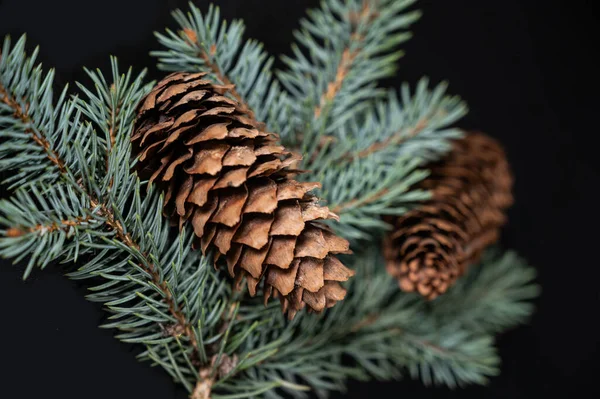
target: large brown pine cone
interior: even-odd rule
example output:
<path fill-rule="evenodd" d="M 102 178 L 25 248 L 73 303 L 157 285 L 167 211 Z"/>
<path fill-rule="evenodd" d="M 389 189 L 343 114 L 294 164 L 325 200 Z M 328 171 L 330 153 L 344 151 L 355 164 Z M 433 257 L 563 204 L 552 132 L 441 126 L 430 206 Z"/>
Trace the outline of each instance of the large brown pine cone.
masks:
<path fill-rule="evenodd" d="M 471 132 L 454 142 L 453 149 L 445 158 L 429 167 L 431 174 L 414 188 L 431 190 L 432 198 L 400 217 L 386 219 L 395 228 L 384 238 L 383 249 L 388 272 L 397 279 L 402 290 L 408 292 L 416 291 L 428 299 L 433 299 L 442 294 L 466 271 L 468 265 L 478 262 L 484 250 L 498 239 L 501 227 L 506 223 L 505 211 L 513 202 L 512 190 L 513 178 L 504 151 L 497 141 L 479 132 Z"/>
<path fill-rule="evenodd" d="M 355 274 L 337 259 L 336 254 L 350 253 L 348 243 L 316 220 L 337 218 L 328 208 L 320 206 L 310 191 L 320 187 L 320 183 L 299 183 L 291 177 L 298 172 L 289 166 L 301 157 L 277 144 L 278 135 L 265 131 L 265 125 L 252 119 L 242 106 L 225 95 L 230 87 L 217 85 L 205 79 L 205 73 L 174 73 L 159 82 L 141 103 L 132 139 L 134 154 L 139 156 L 137 173 L 165 189 L 165 212 L 181 225 L 191 222 L 203 254 L 210 249 L 216 250 L 216 258 L 224 255 L 230 275 L 236 277 L 237 285 L 245 277 L 250 294 L 254 296 L 261 280 L 266 303 L 270 296 L 278 296 L 290 319 L 307 304 L 311 311 L 319 312 L 344 298 L 346 291 L 339 283 Z"/>

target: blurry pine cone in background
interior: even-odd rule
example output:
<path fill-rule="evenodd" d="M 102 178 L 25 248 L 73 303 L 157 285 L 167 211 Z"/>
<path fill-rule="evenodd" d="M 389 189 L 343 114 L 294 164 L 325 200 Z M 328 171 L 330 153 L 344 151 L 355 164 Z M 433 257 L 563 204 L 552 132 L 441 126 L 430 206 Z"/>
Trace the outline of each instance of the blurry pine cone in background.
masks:
<path fill-rule="evenodd" d="M 344 298 L 346 291 L 339 283 L 353 276 L 354 272 L 343 265 L 335 255 L 349 253 L 349 243 L 316 220 L 337 218 L 328 208 L 320 206 L 310 191 L 320 187 L 320 183 L 301 183 L 292 179 L 293 173 L 299 173 L 289 167 L 301 157 L 278 144 L 278 135 L 264 131 L 266 126 L 252 118 L 246 109 L 234 100 L 225 96 L 230 87 L 217 85 L 205 79 L 205 73 L 174 73 L 164 79 L 142 100 L 132 138 L 134 155 L 139 156 L 138 173 L 161 187 L 165 192 L 165 213 L 182 225 L 190 221 L 203 253 L 213 248 L 218 256 L 225 256 L 229 273 L 239 282 L 245 276 L 250 294 L 254 296 L 261 281 L 266 302 L 272 295 L 280 298 L 285 313 L 291 318 L 306 305 L 313 311 L 320 312 Z"/>
<path fill-rule="evenodd" d="M 513 203 L 512 189 L 513 179 L 504 151 L 497 141 L 480 132 L 470 132 L 453 143 L 453 148 L 445 158 L 429 166 L 431 174 L 414 188 L 432 191 L 432 198 L 401 216 L 386 218 L 394 228 L 384 239 L 383 248 L 387 271 L 398 280 L 400 288 L 406 292 L 416 292 L 428 299 L 433 299 L 442 294 L 464 273 L 470 264 L 477 263 L 486 247 L 498 240 L 501 228 L 506 222 L 505 210 Z"/>

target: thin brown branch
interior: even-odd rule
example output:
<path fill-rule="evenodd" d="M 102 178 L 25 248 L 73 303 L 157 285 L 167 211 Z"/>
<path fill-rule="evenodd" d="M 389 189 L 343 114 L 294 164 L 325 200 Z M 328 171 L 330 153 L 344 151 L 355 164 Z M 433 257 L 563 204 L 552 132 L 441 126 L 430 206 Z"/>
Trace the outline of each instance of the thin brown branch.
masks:
<path fill-rule="evenodd" d="M 106 171 L 108 173 L 110 166 L 110 155 L 115 145 L 116 141 L 116 136 L 118 132 L 116 125 L 116 120 L 121 108 L 121 103 L 119 103 L 114 111 L 111 107 L 110 114 L 108 124 L 109 139 L 107 143 Z M 114 93 L 116 89 L 115 83 L 112 83 L 110 87 L 110 91 Z M 113 178 L 109 182 L 109 190 L 113 185 Z"/>
<path fill-rule="evenodd" d="M 388 189 L 383 189 L 363 199 L 353 199 L 347 202 L 340 204 L 336 205 L 332 210 L 332 212 L 339 215 L 340 213 L 349 208 L 366 205 L 375 202 L 388 192 Z"/>
<path fill-rule="evenodd" d="M 314 113 L 316 118 L 320 117 L 324 107 L 328 104 L 332 102 L 340 90 L 354 60 L 359 53 L 357 50 L 351 51 L 348 47 L 343 51 L 341 60 L 337 70 L 334 81 L 329 83 L 326 91 L 322 96 L 319 105 L 315 108 Z"/>
<path fill-rule="evenodd" d="M 165 281 L 161 279 L 160 275 L 153 263 L 148 262 L 148 266 L 141 264 L 139 266 L 150 275 L 153 283 L 160 289 L 164 296 L 164 301 L 168 306 L 170 314 L 176 319 L 179 326 L 173 331 L 182 331 L 188 338 L 198 357 L 199 355 L 199 348 L 196 336 L 190 324 L 175 302 L 172 292 Z M 121 224 L 115 217 L 112 211 L 104 204 L 98 204 L 93 198 L 91 204 L 95 208 L 99 206 L 101 215 L 105 218 L 105 223 L 114 230 L 118 239 L 130 248 L 141 252 L 143 257 L 148 259 L 149 257 L 147 253 L 140 251 L 140 247 L 130 235 L 129 233 L 126 233 Z"/>
<path fill-rule="evenodd" d="M 19 119 L 27 126 L 31 126 L 32 122 L 28 113 L 27 105 L 24 110 L 19 103 L 0 82 L 0 101 L 8 105 L 13 111 L 13 116 L 18 119 Z M 26 127 L 25 132 L 31 135 L 32 140 L 42 147 L 46 153 L 48 158 L 53 164 L 57 166 L 61 173 L 66 173 L 65 163 L 60 159 L 59 155 L 50 147 L 50 143 L 48 141 L 43 135 L 39 135 L 30 127 Z"/>
<path fill-rule="evenodd" d="M 413 341 L 422 346 L 429 348 L 429 349 L 444 355 L 446 355 L 450 352 L 447 349 L 426 340 L 423 340 L 411 334 L 407 334 L 407 332 L 401 328 L 397 327 L 393 327 L 385 330 L 392 333 L 403 334 Z M 380 314 L 371 314 L 351 327 L 350 332 L 355 333 L 364 328 L 368 327 L 372 325 L 378 321 Z"/>
<path fill-rule="evenodd" d="M 35 226 L 28 228 L 16 227 L 12 227 L 7 230 L 5 234 L 8 237 L 19 237 L 27 234 L 34 233 L 45 234 L 54 232 L 60 230 L 66 231 L 73 227 L 80 226 L 90 222 L 94 219 L 90 216 L 85 217 L 78 217 L 74 219 L 70 220 L 63 220 L 59 222 L 55 222 L 47 225 L 39 224 Z"/>
<path fill-rule="evenodd" d="M 379 142 L 375 142 L 365 149 L 355 154 L 348 154 L 344 159 L 349 160 L 360 158 L 364 158 L 391 145 L 397 145 L 419 134 L 427 126 L 428 122 L 427 120 L 421 120 L 407 133 L 400 131 Z M 375 202 L 388 192 L 388 189 L 383 189 L 363 199 L 353 199 L 345 203 L 336 205 L 332 210 L 333 213 L 339 214 L 345 210 L 353 207 L 366 205 Z"/>
<path fill-rule="evenodd" d="M 360 48 L 351 50 L 353 44 L 362 42 L 364 38 L 357 30 L 360 23 L 364 21 L 370 22 L 378 16 L 378 11 L 371 9 L 371 1 L 367 0 L 363 0 L 363 3 L 360 12 L 354 12 L 347 16 L 353 27 L 348 45 L 344 50 L 333 81 L 328 83 L 325 93 L 322 95 L 319 103 L 314 110 L 314 114 L 316 118 L 320 117 L 325 107 L 333 102 L 335 98 L 342 88 L 344 82 L 356 58 L 360 53 Z"/>
<path fill-rule="evenodd" d="M 199 374 L 199 378 L 193 391 L 189 399 L 210 399 L 211 389 L 212 389 L 213 381 L 211 377 L 211 367 L 205 367 L 200 370 Z"/>
<path fill-rule="evenodd" d="M 116 142 L 116 117 L 120 110 L 120 103 L 115 110 L 110 109 L 109 135 L 109 142 L 107 146 L 109 155 Z M 110 87 L 110 91 L 114 93 L 115 89 L 116 91 L 115 83 L 112 83 Z"/>
<path fill-rule="evenodd" d="M 218 79 L 225 85 L 230 87 L 229 92 L 239 104 L 242 110 L 249 115 L 250 118 L 254 119 L 255 115 L 251 108 L 245 101 L 243 97 L 235 88 L 235 84 L 225 75 L 222 72 L 216 64 L 211 61 L 211 57 L 215 55 L 217 51 L 216 45 L 212 44 L 208 53 L 199 46 L 198 39 L 195 31 L 190 28 L 183 28 L 182 33 L 189 42 L 191 44 L 199 49 L 198 56 L 203 60 L 205 64 Z"/>
<path fill-rule="evenodd" d="M 351 327 L 350 331 L 354 333 L 360 330 L 373 324 L 378 320 L 379 316 L 379 314 L 374 313 L 365 318 L 357 323 L 353 326 Z"/>
<path fill-rule="evenodd" d="M 414 128 L 413 128 L 407 133 L 400 131 L 393 134 L 384 140 L 371 144 L 370 146 L 356 154 L 349 155 L 349 158 L 364 158 L 391 145 L 398 145 L 407 140 L 413 138 L 426 128 L 428 124 L 427 120 L 423 119 L 423 120 L 418 121 Z"/>

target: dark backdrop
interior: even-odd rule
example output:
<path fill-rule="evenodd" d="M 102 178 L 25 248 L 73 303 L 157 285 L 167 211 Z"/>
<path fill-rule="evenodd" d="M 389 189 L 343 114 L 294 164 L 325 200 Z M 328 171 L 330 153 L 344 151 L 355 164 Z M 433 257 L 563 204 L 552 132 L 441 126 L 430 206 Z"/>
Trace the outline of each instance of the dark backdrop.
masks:
<path fill-rule="evenodd" d="M 474 387 L 452 393 L 444 389 L 426 390 L 417 383 L 350 383 L 350 391 L 343 397 L 362 398 L 372 395 L 387 399 L 410 394 L 432 397 L 522 398 L 551 393 L 599 393 L 593 370 L 598 349 L 598 261 L 595 228 L 598 224 L 597 203 L 594 193 L 598 174 L 597 147 L 592 144 L 597 131 L 595 105 L 598 66 L 589 55 L 596 50 L 593 1 L 532 1 L 428 0 L 419 2 L 425 16 L 414 27 L 415 38 L 405 45 L 406 53 L 397 77 L 384 83 L 396 86 L 402 81 L 414 82 L 424 74 L 436 82 L 449 79 L 451 92 L 459 94 L 469 102 L 471 112 L 462 122 L 462 127 L 482 129 L 503 142 L 516 174 L 516 204 L 509 212 L 510 220 L 503 237 L 503 245 L 517 249 L 539 270 L 544 291 L 537 312 L 529 325 L 503 335 L 498 342 L 503 360 L 502 374 L 486 388 Z M 185 398 L 185 393 L 172 384 L 166 373 L 135 361 L 131 347 L 112 338 L 112 332 L 97 329 L 103 315 L 99 308 L 83 299 L 84 290 L 60 275 L 58 268 L 35 272 L 27 282 L 21 280 L 22 269 L 3 262 L 0 268 L 0 348 L 1 354 L 0 391 L 3 397 L 34 398 L 45 396 L 67 398 Z M 150 67 L 151 77 L 160 77 L 148 52 L 158 47 L 151 32 L 173 24 L 168 10 L 187 5 L 183 0 L 106 0 L 99 2 L 75 0 L 32 1 L 28 0 L 0 0 L 0 35 L 28 33 L 29 45 L 41 44 L 40 58 L 46 66 L 56 67 L 58 85 L 85 78 L 81 67 L 98 67 L 107 72 L 110 53 L 119 57 L 122 66 Z M 318 5 L 316 0 L 217 0 L 226 18 L 242 17 L 247 22 L 247 35 L 262 40 L 273 54 L 288 53 L 293 31 L 306 8 Z"/>

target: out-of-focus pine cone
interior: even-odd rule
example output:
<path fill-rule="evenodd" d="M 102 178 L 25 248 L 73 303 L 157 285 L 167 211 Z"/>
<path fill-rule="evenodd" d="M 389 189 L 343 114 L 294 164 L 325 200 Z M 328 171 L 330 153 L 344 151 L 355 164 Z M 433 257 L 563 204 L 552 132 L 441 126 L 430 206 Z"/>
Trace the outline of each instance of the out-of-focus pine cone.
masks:
<path fill-rule="evenodd" d="M 499 238 L 500 229 L 506 222 L 505 210 L 513 203 L 512 189 L 513 179 L 504 151 L 497 141 L 480 132 L 471 132 L 454 142 L 453 148 L 445 158 L 429 166 L 431 174 L 414 188 L 432 191 L 432 198 L 399 217 L 386 218 L 395 227 L 384 239 L 383 248 L 387 271 L 398 280 L 400 288 L 407 292 L 417 292 L 427 299 L 433 299 L 442 294 L 464 273 L 469 265 L 478 262 L 484 250 Z"/>
<path fill-rule="evenodd" d="M 261 280 L 266 303 L 271 295 L 279 298 L 290 319 L 306 305 L 313 311 L 320 312 L 344 298 L 346 291 L 339 283 L 353 276 L 354 272 L 343 265 L 335 255 L 350 253 L 348 242 L 317 221 L 338 217 L 319 204 L 319 200 L 310 193 L 320 183 L 299 183 L 291 177 L 300 172 L 289 167 L 301 157 L 277 144 L 278 135 L 265 131 L 265 125 L 254 120 L 240 104 L 225 95 L 232 88 L 215 84 L 205 79 L 205 73 L 173 73 L 157 84 L 141 103 L 132 139 L 134 155 L 138 156 L 138 173 L 165 190 L 165 213 L 181 226 L 190 221 L 203 254 L 210 249 L 216 250 L 216 257 L 225 256 L 229 274 L 236 279 L 236 288 L 245 276 L 250 295 L 254 296 Z"/>

